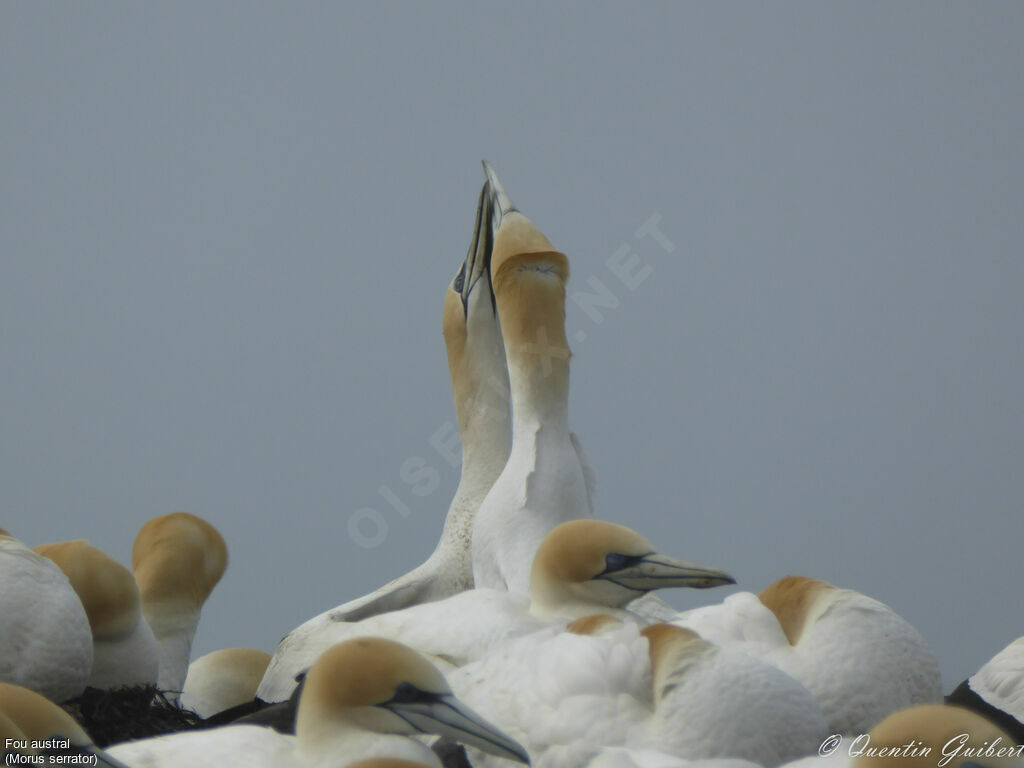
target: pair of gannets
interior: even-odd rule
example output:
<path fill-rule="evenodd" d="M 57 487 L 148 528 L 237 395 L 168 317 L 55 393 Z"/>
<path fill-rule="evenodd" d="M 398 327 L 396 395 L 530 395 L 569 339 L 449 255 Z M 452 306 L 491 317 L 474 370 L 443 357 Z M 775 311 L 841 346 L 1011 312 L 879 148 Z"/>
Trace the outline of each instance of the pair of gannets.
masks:
<path fill-rule="evenodd" d="M 27 688 L 9 683 L 0 682 L 0 755 L 4 756 L 1 765 L 74 763 L 107 766 L 111 768 L 127 768 L 123 764 L 95 746 L 92 740 L 73 718 L 46 697 Z"/>
<path fill-rule="evenodd" d="M 343 621 L 356 621 L 374 615 L 448 597 L 473 587 L 473 570 L 470 548 L 474 517 L 482 501 L 508 460 L 511 436 L 508 375 L 489 269 L 493 239 L 493 201 L 486 184 L 480 194 L 472 239 L 462 267 L 448 287 L 444 298 L 442 323 L 453 393 L 462 459 L 460 480 L 446 517 L 439 543 L 427 561 L 368 595 L 353 600 L 329 611 L 332 615 Z"/>
<path fill-rule="evenodd" d="M 476 586 L 506 589 L 527 594 L 530 558 L 545 534 L 561 521 L 592 515 L 593 476 L 576 436 L 568 431 L 567 412 L 569 352 L 564 326 L 568 261 L 512 204 L 492 167 L 484 163 L 486 181 L 481 191 L 469 253 L 445 295 L 443 325 L 462 451 L 462 474 L 437 548 L 425 563 L 374 592 L 329 611 L 337 620 L 354 621 L 384 612 L 440 599 Z"/>
<path fill-rule="evenodd" d="M 735 648 L 779 667 L 811 690 L 823 708 L 831 733 L 862 734 L 891 712 L 910 706 L 942 701 L 938 661 L 918 631 L 884 604 L 857 592 L 805 577 L 787 577 L 776 582 L 757 595 L 746 592 L 732 594 L 720 604 L 684 612 L 674 623 L 689 628 L 719 646 Z"/>
<path fill-rule="evenodd" d="M 619 609 L 619 616 L 630 617 L 623 609 L 630 601 L 652 590 L 668 587 L 710 587 L 735 582 L 727 573 L 660 555 L 649 541 L 626 527 L 602 521 L 586 519 L 566 522 L 549 532 L 532 560 L 530 599 L 501 590 L 475 589 L 442 600 L 372 617 L 356 623 L 334 622 L 321 616 L 292 632 L 280 643 L 256 695 L 270 703 L 287 699 L 296 685 L 296 676 L 330 645 L 355 635 L 377 635 L 402 641 L 420 651 L 458 666 L 474 660 L 506 638 L 540 629 L 552 621 L 575 618 L 597 612 Z"/>
<path fill-rule="evenodd" d="M 111 747 L 108 753 L 135 768 L 238 765 L 257 767 L 316 766 L 323 768 L 340 768 L 368 758 L 402 759 L 437 768 L 441 766 L 433 752 L 410 736 L 422 734 L 439 734 L 508 759 L 529 763 L 525 750 L 455 698 L 440 672 L 420 655 L 401 644 L 380 638 L 362 637 L 345 642 L 326 650 L 309 671 L 299 703 L 294 738 L 260 726 L 242 725 L 181 733 Z"/>
<path fill-rule="evenodd" d="M 609 747 L 643 750 L 672 759 L 734 758 L 772 767 L 815 751 L 828 734 L 821 708 L 809 690 L 775 667 L 735 651 L 715 647 L 690 631 L 664 623 L 642 628 L 601 614 L 571 623 L 568 632 L 552 630 L 508 642 L 486 657 L 451 674 L 450 681 L 458 695 L 527 746 L 536 766 L 548 768 L 581 768 Z M 470 755 L 476 768 L 498 765 L 485 757 Z"/>
<path fill-rule="evenodd" d="M 0 537 L 0 577 L 5 587 L 0 596 L 0 679 L 25 685 L 60 703 L 81 694 L 86 685 L 103 689 L 154 683 L 168 692 L 181 690 L 201 607 L 226 567 L 227 552 L 222 538 L 213 526 L 189 513 L 175 513 L 154 518 L 141 527 L 133 548 L 133 572 L 84 540 L 39 545 L 32 551 L 10 536 Z"/>
<path fill-rule="evenodd" d="M 1024 636 L 1011 643 L 987 662 L 973 675 L 959 685 L 946 699 L 948 703 L 968 708 L 988 718 L 1005 730 L 1018 743 L 1024 743 Z"/>

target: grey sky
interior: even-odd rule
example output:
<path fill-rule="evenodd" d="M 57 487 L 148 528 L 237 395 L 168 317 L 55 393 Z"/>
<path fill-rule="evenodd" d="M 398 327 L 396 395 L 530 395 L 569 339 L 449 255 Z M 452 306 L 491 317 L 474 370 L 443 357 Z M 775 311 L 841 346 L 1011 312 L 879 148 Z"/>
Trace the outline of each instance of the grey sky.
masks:
<path fill-rule="evenodd" d="M 570 294 L 608 292 L 595 316 L 570 299 L 567 324 L 573 348 L 571 419 L 598 473 L 598 514 L 638 529 L 671 554 L 727 569 L 754 592 L 789 572 L 813 575 L 882 599 L 917 626 L 940 656 L 946 689 L 1024 631 L 1020 598 L 1024 512 L 1024 143 L 1021 139 L 1024 6 L 1017 3 L 897 3 L 458 5 L 299 3 L 5 3 L 0 4 L 0 470 L 4 526 L 30 544 L 82 536 L 126 562 L 137 527 L 153 516 L 183 508 L 213 521 L 228 540 L 232 564 L 205 610 L 194 652 L 241 644 L 267 649 L 299 622 L 417 565 L 433 547 L 458 476 L 429 442 L 454 417 L 439 322 L 442 297 L 468 246 L 484 156 L 494 164 L 513 200 L 572 261 Z M 380 547 L 362 549 L 347 534 L 353 512 L 374 509 L 390 527 Z M 418 498 L 400 476 L 403 463 L 418 456 L 438 471 L 438 489 Z M 646 280 L 630 290 L 607 264 L 623 245 Z M 669 596 L 681 608 L 724 598 L 720 591 Z M 634 233 L 653 216 L 675 249 Z"/>

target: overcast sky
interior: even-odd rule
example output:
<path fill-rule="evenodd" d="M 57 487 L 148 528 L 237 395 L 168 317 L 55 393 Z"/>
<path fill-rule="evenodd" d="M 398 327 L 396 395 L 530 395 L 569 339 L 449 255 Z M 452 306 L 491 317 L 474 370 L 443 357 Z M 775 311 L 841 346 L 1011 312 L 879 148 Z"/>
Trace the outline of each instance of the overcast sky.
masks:
<path fill-rule="evenodd" d="M 573 352 L 570 417 L 598 474 L 598 515 L 637 528 L 667 553 L 727 569 L 752 592 L 791 572 L 815 576 L 884 600 L 922 632 L 940 658 L 946 691 L 1024 631 L 1020 602 L 1024 516 L 1024 5 L 1014 3 L 395 4 L 207 2 L 4 3 L 0 6 L 0 524 L 30 544 L 83 537 L 127 563 L 137 528 L 151 516 L 184 509 L 212 521 L 228 541 L 232 562 L 203 614 L 193 655 L 238 644 L 271 650 L 292 627 L 417 565 L 435 545 L 459 473 L 430 444 L 454 419 L 440 323 L 443 292 L 466 254 L 485 157 L 494 164 L 514 202 L 572 261 L 567 323 Z M 437 489 L 418 498 L 399 475 L 404 461 L 418 457 L 438 471 Z M 349 536 L 349 520 L 361 510 L 386 524 L 371 549 Z M 723 599 L 730 590 L 669 595 L 680 608 Z M 608 265 L 632 258 L 632 288 Z"/>

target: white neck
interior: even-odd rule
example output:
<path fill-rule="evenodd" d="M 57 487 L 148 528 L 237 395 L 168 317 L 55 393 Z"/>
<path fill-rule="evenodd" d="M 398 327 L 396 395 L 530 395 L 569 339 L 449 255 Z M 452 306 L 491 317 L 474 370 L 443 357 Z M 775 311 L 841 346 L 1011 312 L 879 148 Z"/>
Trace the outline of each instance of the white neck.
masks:
<path fill-rule="evenodd" d="M 199 608 L 179 609 L 173 611 L 147 612 L 146 617 L 159 645 L 159 674 L 157 684 L 160 689 L 165 691 L 180 692 L 184 684 L 190 659 L 191 646 L 200 615 Z"/>

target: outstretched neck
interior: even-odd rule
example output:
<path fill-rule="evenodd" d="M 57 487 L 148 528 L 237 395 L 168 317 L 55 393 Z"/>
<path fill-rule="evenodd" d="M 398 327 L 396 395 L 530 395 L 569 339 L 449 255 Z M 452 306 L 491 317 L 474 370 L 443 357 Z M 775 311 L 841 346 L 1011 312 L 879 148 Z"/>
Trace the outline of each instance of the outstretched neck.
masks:
<path fill-rule="evenodd" d="M 564 255 L 555 251 L 521 254 L 505 262 L 493 279 L 505 344 L 511 390 L 514 434 L 523 429 L 535 430 L 541 424 L 568 429 L 569 347 L 565 332 L 565 286 L 568 275 L 568 261 Z"/>

